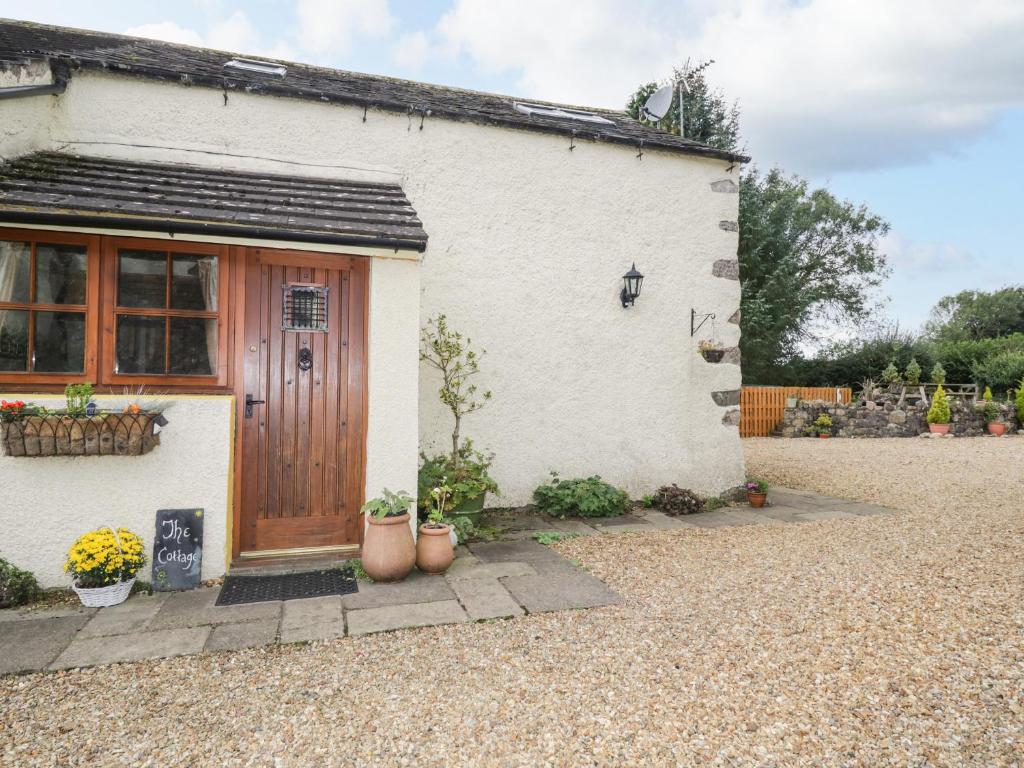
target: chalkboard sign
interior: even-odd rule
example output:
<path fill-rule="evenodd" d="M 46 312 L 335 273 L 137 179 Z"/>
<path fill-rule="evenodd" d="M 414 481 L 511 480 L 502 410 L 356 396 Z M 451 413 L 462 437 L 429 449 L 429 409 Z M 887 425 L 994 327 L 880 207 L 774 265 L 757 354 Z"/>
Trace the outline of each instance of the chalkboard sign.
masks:
<path fill-rule="evenodd" d="M 200 581 L 202 555 L 203 509 L 169 509 L 157 511 L 152 563 L 152 584 L 154 589 L 160 591 L 191 589 L 197 587 Z"/>

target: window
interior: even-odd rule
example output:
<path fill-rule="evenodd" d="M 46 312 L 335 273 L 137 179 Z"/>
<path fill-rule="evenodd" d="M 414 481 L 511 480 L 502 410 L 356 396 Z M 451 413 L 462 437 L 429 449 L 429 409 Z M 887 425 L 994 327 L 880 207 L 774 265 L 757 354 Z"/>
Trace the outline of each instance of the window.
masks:
<path fill-rule="evenodd" d="M 513 102 L 514 110 L 530 116 L 534 115 L 589 122 L 614 125 L 613 121 L 596 113 L 548 105 L 543 105 L 520 102 Z"/>
<path fill-rule="evenodd" d="M 102 386 L 127 386 L 223 388 L 229 386 L 229 247 L 218 245 L 5 228 L 0 229 L 0 385 L 8 388 L 38 385 L 60 388 L 69 383 L 90 381 Z"/>
<path fill-rule="evenodd" d="M 282 331 L 315 331 L 324 332 L 328 331 L 327 305 L 327 287 L 307 284 L 285 284 L 283 290 Z"/>
<path fill-rule="evenodd" d="M 227 68 L 241 70 L 263 74 L 284 78 L 287 73 L 287 68 L 283 65 L 272 62 L 242 58 L 238 58 L 227 61 L 223 66 Z"/>
<path fill-rule="evenodd" d="M 173 250 L 165 244 L 146 240 L 144 248 L 121 239 L 107 250 L 107 269 L 111 276 L 106 283 L 112 295 L 104 328 L 114 331 L 112 348 L 105 352 L 106 369 L 112 372 L 111 381 L 140 381 L 167 381 L 180 377 L 217 378 L 223 335 L 224 311 L 223 280 L 220 248 L 189 244 L 175 245 Z"/>
<path fill-rule="evenodd" d="M 87 338 L 87 327 L 91 310 L 88 299 L 90 280 L 95 267 L 90 267 L 89 238 L 68 239 L 58 235 L 49 242 L 30 233 L 8 233 L 0 234 L 0 375 L 33 376 L 39 380 L 64 379 L 87 373 L 91 347 Z"/>

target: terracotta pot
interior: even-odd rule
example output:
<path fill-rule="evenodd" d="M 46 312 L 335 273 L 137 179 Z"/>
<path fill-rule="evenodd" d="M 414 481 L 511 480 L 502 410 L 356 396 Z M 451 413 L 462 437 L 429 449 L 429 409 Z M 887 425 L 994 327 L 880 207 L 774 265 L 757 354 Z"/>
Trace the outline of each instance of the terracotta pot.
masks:
<path fill-rule="evenodd" d="M 403 580 L 411 571 L 416 561 L 416 549 L 409 523 L 410 515 L 406 513 L 400 516 L 386 517 L 381 520 L 369 515 L 361 557 L 363 567 L 368 575 L 376 582 L 391 582 Z"/>
<path fill-rule="evenodd" d="M 992 422 L 987 425 L 988 431 L 991 435 L 997 436 L 1001 436 L 1005 434 L 1007 429 L 1005 423 L 999 422 Z"/>
<path fill-rule="evenodd" d="M 763 507 L 766 501 L 767 493 L 747 492 L 747 500 L 751 507 L 758 508 Z"/>
<path fill-rule="evenodd" d="M 416 565 L 423 572 L 432 575 L 439 575 L 444 573 L 454 560 L 454 553 L 450 535 L 450 527 L 446 525 L 435 527 L 424 524 L 419 527 L 419 535 L 416 545 Z"/>
<path fill-rule="evenodd" d="M 947 424 L 929 424 L 929 429 L 931 433 L 942 434 L 946 434 L 950 431 L 950 426 L 947 422 Z"/>
<path fill-rule="evenodd" d="M 820 438 L 818 439 L 827 439 L 831 437 L 832 436 L 828 433 L 819 433 L 818 437 Z"/>

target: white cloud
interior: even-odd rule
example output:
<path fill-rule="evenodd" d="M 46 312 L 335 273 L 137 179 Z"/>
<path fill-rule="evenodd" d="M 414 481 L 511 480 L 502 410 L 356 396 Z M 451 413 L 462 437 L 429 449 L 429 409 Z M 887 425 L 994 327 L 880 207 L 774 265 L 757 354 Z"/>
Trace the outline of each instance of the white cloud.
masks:
<path fill-rule="evenodd" d="M 299 43 L 302 48 L 317 54 L 343 55 L 350 51 L 355 37 L 383 38 L 389 34 L 395 22 L 390 10 L 388 0 L 298 0 L 296 7 L 300 31 Z"/>
<path fill-rule="evenodd" d="M 194 29 L 184 28 L 173 22 L 169 21 L 147 24 L 127 29 L 125 34 L 170 42 L 279 59 L 292 59 L 296 57 L 294 47 L 283 41 L 278 41 L 268 46 L 264 45 L 258 32 L 246 13 L 237 9 L 230 16 L 211 22 L 204 34 Z"/>
<path fill-rule="evenodd" d="M 206 46 L 204 38 L 195 30 L 184 28 L 171 21 L 146 24 L 127 29 L 124 34 L 150 39 L 159 40 L 166 42 L 196 46 Z"/>
<path fill-rule="evenodd" d="M 521 95 L 620 108 L 638 83 L 667 76 L 672 66 L 686 60 L 716 59 L 708 77 L 741 103 L 744 134 L 755 160 L 811 175 L 916 162 L 952 150 L 991 128 L 1004 108 L 1024 105 L 1024 45 L 1024 3 L 995 0 L 900 0 L 806 0 L 797 4 L 780 0 L 692 0 L 688 5 L 616 0 L 553 4 L 542 0 L 455 0 L 420 50 L 430 56 L 462 54 L 487 73 L 514 74 Z"/>
<path fill-rule="evenodd" d="M 879 250 L 887 256 L 890 265 L 904 274 L 911 271 L 931 273 L 971 269 L 977 265 L 974 255 L 965 249 L 952 243 L 913 241 L 891 232 L 880 241 Z"/>
<path fill-rule="evenodd" d="M 426 33 L 422 31 L 417 31 L 412 33 L 401 36 L 392 48 L 392 61 L 402 69 L 412 72 L 419 71 L 433 54 L 431 43 Z"/>

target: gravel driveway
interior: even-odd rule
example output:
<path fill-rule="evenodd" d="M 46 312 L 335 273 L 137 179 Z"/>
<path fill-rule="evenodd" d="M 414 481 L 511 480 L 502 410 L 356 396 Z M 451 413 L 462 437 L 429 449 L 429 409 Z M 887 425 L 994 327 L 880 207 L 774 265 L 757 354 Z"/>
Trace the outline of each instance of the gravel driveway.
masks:
<path fill-rule="evenodd" d="M 773 482 L 897 507 L 894 515 L 785 526 L 753 526 L 581 538 L 557 544 L 627 599 L 621 606 L 339 640 L 328 643 L 216 654 L 0 680 L 0 761 L 6 765 L 480 765 L 551 765 L 1021 765 L 1024 752 L 1024 438 L 949 440 L 746 440 L 749 471 Z"/>

